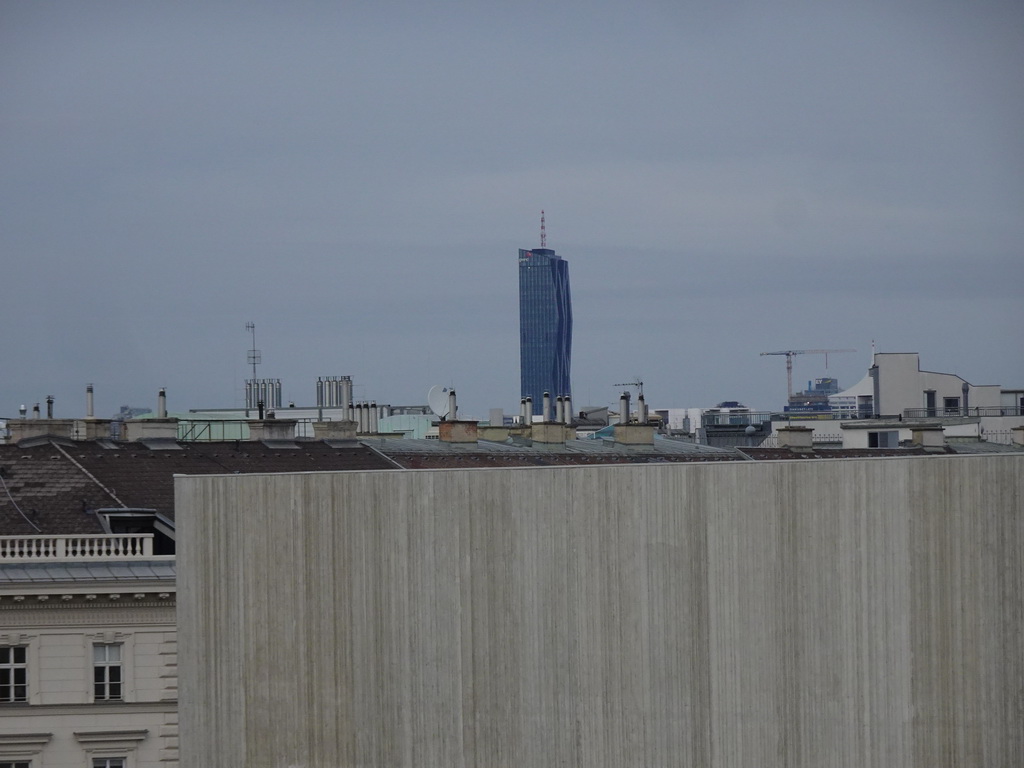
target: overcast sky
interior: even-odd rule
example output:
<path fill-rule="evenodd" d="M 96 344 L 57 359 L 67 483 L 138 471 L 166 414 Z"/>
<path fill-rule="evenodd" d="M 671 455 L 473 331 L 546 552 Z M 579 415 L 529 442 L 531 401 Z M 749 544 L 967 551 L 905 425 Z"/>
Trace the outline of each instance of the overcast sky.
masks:
<path fill-rule="evenodd" d="M 832 374 L 848 387 L 865 375 L 873 339 L 879 351 L 920 352 L 922 368 L 960 374 L 972 383 L 1024 387 L 1024 8 L 1019 2 L 580 2 L 120 3 L 1 0 L 0 5 L 0 418 L 54 394 L 57 416 L 84 416 L 86 383 L 95 383 L 97 415 L 109 416 L 124 404 L 155 407 L 157 390 L 166 386 L 171 411 L 242 405 L 250 320 L 263 358 L 257 375 L 283 379 L 284 399 L 313 405 L 317 376 L 351 374 L 357 399 L 420 404 L 434 383 L 458 388 L 462 413 L 484 416 L 490 406 L 519 411 L 517 248 L 538 246 L 540 209 L 547 211 L 548 245 L 569 260 L 575 323 L 572 372 L 576 404 L 616 403 L 619 383 L 641 376 L 652 407 L 704 407 L 729 398 L 764 410 L 785 404 L 785 359 L 758 353 L 785 349 L 856 348 L 857 354 L 796 357 L 795 382 Z"/>

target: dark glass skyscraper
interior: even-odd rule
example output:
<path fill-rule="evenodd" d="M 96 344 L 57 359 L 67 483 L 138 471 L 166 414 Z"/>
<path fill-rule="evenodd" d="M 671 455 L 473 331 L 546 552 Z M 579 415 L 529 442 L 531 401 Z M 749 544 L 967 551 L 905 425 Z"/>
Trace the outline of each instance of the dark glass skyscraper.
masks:
<path fill-rule="evenodd" d="M 519 249 L 520 329 L 521 397 L 531 397 L 534 415 L 541 414 L 543 405 L 543 393 L 548 392 L 552 398 L 571 395 L 570 373 L 572 334 L 572 315 L 567 262 L 550 249 L 541 248 L 532 250 Z"/>

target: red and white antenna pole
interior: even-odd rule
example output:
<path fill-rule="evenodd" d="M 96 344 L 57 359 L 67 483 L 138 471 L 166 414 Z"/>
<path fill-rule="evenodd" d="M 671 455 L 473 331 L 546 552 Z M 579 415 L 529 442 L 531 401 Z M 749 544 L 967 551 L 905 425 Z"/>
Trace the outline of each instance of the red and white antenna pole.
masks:
<path fill-rule="evenodd" d="M 541 212 L 540 239 L 540 249 L 546 249 L 546 238 L 545 217 L 545 213 L 543 209 Z"/>

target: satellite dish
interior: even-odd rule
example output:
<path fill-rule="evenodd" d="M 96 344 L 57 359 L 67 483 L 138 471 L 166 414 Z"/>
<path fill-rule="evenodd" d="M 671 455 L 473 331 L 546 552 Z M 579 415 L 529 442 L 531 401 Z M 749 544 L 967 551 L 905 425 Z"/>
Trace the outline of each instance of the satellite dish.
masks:
<path fill-rule="evenodd" d="M 431 410 L 438 418 L 443 419 L 447 417 L 449 409 L 449 389 L 436 384 L 429 391 L 427 397 L 427 403 Z"/>

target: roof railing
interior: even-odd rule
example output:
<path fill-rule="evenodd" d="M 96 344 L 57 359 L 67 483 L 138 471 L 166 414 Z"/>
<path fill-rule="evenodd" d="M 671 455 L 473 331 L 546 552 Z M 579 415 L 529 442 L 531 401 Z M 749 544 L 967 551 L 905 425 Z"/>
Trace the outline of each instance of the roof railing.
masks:
<path fill-rule="evenodd" d="M 958 406 L 943 407 L 939 406 L 928 408 L 908 408 L 903 411 L 903 418 L 938 418 L 961 417 L 982 417 L 1019 416 L 1024 415 L 1024 408 L 1006 405 L 1008 406 L 988 406 L 963 408 Z"/>
<path fill-rule="evenodd" d="M 99 535 L 35 536 L 0 536 L 0 563 L 15 562 L 35 562 L 121 560 L 134 560 L 149 559 L 153 557 L 154 534 L 103 534 Z"/>

